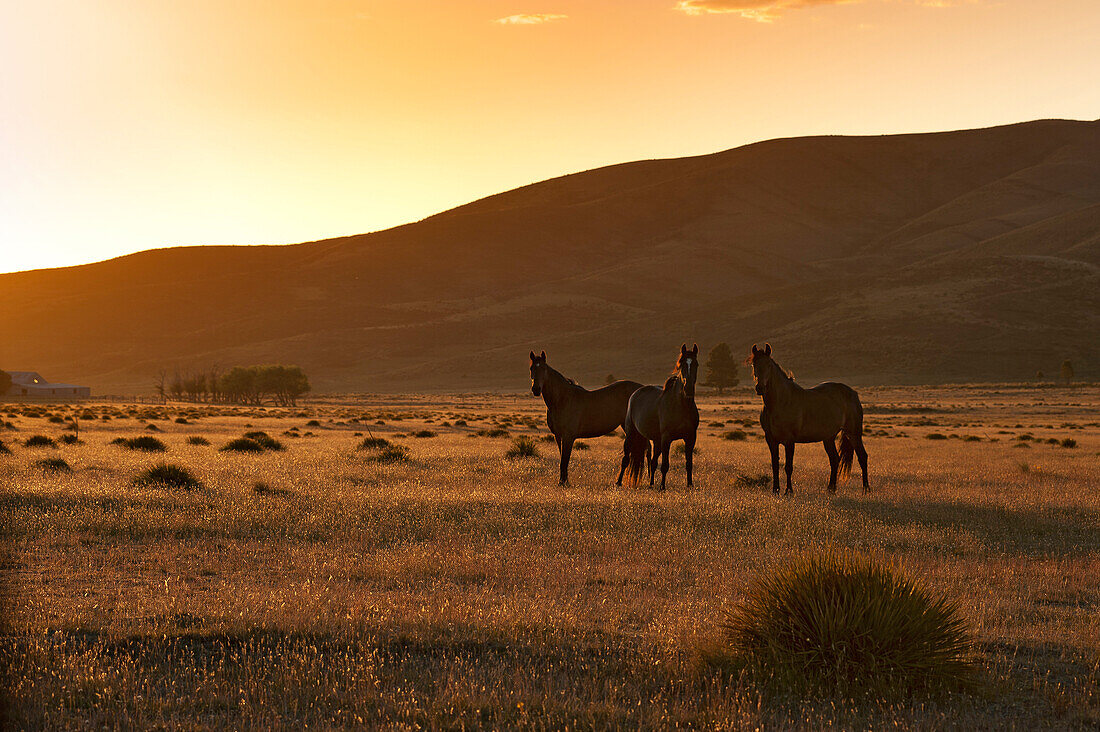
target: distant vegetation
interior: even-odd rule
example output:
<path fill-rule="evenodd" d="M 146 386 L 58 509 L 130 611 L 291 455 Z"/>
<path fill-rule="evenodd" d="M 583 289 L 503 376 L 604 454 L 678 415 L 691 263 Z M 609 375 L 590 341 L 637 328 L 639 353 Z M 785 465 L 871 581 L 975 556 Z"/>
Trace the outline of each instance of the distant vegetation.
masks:
<path fill-rule="evenodd" d="M 734 358 L 730 347 L 727 343 L 723 342 L 713 347 L 709 353 L 706 364 L 706 376 L 703 385 L 713 387 L 718 394 L 722 394 L 725 389 L 734 387 L 739 383 L 738 364 Z"/>
<path fill-rule="evenodd" d="M 296 406 L 299 398 L 312 390 L 308 378 L 301 367 L 292 365 L 255 365 L 246 367 L 237 366 L 224 373 L 217 367 L 212 367 L 207 371 L 176 373 L 169 379 L 166 369 L 161 371 L 153 385 L 156 392 L 163 400 L 172 399 L 200 402 L 233 403 L 260 406 L 269 401 L 278 406 Z"/>
<path fill-rule="evenodd" d="M 12 378 L 10 374 L 0 369 L 0 395 L 7 394 L 12 384 Z"/>

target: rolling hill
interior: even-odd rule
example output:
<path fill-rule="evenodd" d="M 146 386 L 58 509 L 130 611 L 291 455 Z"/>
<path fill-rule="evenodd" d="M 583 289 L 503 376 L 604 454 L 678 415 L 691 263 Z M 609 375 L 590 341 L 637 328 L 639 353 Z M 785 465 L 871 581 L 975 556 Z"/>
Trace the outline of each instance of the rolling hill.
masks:
<path fill-rule="evenodd" d="M 780 361 L 805 382 L 834 378 L 860 383 L 1031 379 L 1039 369 L 1052 376 L 1068 357 L 1082 378 L 1100 377 L 1100 122 L 1045 120 L 995 128 L 931 134 L 777 139 L 700 157 L 633 162 L 553 179 L 486 198 L 409 225 L 370 234 L 287 246 L 162 248 L 85 266 L 0 275 L 0 368 L 40 371 L 48 378 L 91 384 L 97 392 L 148 392 L 158 368 L 278 362 L 300 363 L 312 376 L 316 390 L 360 391 L 511 389 L 526 387 L 528 349 L 546 349 L 552 365 L 592 387 L 607 373 L 654 382 L 671 367 L 680 343 L 697 341 L 704 351 L 721 339 L 743 352 L 755 341 L 771 341 Z"/>

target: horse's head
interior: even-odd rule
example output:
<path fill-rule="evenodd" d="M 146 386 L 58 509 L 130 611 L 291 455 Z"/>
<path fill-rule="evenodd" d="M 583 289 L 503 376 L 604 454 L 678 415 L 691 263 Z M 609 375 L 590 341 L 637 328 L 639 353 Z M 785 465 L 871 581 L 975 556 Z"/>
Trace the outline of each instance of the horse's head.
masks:
<path fill-rule="evenodd" d="M 695 386 L 698 374 L 698 345 L 694 344 L 691 350 L 686 349 L 686 344 L 682 344 L 681 352 L 676 365 L 676 373 L 683 382 L 685 394 L 690 398 L 694 398 L 695 394 Z"/>
<path fill-rule="evenodd" d="M 770 358 L 772 350 L 770 344 L 766 343 L 763 349 L 759 349 L 755 343 L 752 347 L 751 353 L 747 361 L 752 367 L 756 393 L 761 396 L 765 394 L 768 383 L 774 372 L 774 363 Z"/>
<path fill-rule="evenodd" d="M 549 368 L 546 362 L 546 355 L 544 350 L 539 356 L 530 351 L 530 365 L 532 384 L 532 393 L 536 396 L 540 396 L 549 374 Z"/>

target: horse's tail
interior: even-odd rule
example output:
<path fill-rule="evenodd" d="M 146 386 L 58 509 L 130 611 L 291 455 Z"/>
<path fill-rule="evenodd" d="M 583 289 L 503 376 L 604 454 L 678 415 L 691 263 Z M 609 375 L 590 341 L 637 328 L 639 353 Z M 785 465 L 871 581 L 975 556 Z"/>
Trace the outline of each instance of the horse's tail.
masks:
<path fill-rule="evenodd" d="M 624 450 L 629 455 L 628 470 L 629 482 L 631 486 L 637 486 L 643 473 L 650 450 L 649 441 L 639 432 L 635 430 L 628 430 L 624 445 Z"/>
<path fill-rule="evenodd" d="M 851 435 L 863 435 L 863 410 L 857 394 L 852 390 L 852 402 L 850 406 L 851 412 L 845 420 L 845 424 L 839 436 L 839 447 L 840 459 L 839 478 L 845 481 L 849 480 L 856 444 Z"/>

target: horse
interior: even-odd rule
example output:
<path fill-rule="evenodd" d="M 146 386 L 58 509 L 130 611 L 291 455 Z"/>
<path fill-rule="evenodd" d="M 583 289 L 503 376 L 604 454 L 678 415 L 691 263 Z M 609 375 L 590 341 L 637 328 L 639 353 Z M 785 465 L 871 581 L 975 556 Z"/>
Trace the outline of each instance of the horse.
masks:
<path fill-rule="evenodd" d="M 567 485 L 569 462 L 575 439 L 605 436 L 622 425 L 630 396 L 642 385 L 634 381 L 621 380 L 590 392 L 547 365 L 545 350 L 538 357 L 531 350 L 530 365 L 533 395 L 543 397 L 547 407 L 547 425 L 554 436 L 560 452 L 560 485 Z"/>
<path fill-rule="evenodd" d="M 763 405 L 760 421 L 771 455 L 774 494 L 779 495 L 779 445 L 785 448 L 786 495 L 792 494 L 793 458 L 795 443 L 821 442 L 830 460 L 829 493 L 836 493 L 838 472 L 846 481 L 851 472 L 853 453 L 858 456 L 862 472 L 864 493 L 869 490 L 867 474 L 867 453 L 863 445 L 863 409 L 857 393 L 846 384 L 826 382 L 809 389 L 802 388 L 771 357 L 772 347 L 767 342 L 762 350 L 754 344 L 746 363 L 751 364 L 756 393 L 762 397 Z M 835 441 L 839 435 L 839 451 Z"/>
<path fill-rule="evenodd" d="M 673 373 L 666 381 L 663 387 L 651 386 L 640 387 L 630 398 L 624 423 L 626 434 L 620 471 L 616 484 L 621 486 L 624 473 L 629 467 L 631 484 L 637 485 L 652 442 L 652 452 L 649 461 L 650 486 L 653 486 L 658 454 L 661 458 L 662 481 L 660 489 L 665 490 L 671 444 L 676 440 L 684 439 L 687 485 L 692 487 L 692 473 L 693 455 L 699 421 L 699 412 L 695 402 L 695 386 L 698 374 L 698 347 L 696 343 L 690 351 L 683 345 Z"/>

